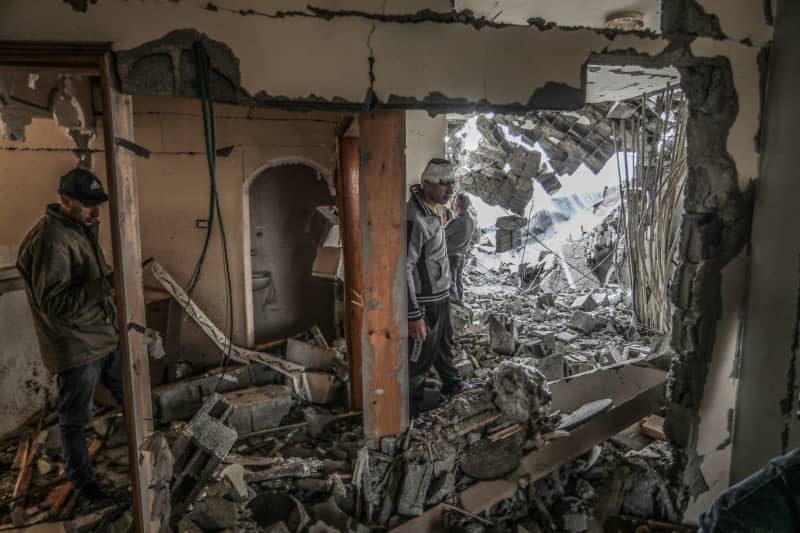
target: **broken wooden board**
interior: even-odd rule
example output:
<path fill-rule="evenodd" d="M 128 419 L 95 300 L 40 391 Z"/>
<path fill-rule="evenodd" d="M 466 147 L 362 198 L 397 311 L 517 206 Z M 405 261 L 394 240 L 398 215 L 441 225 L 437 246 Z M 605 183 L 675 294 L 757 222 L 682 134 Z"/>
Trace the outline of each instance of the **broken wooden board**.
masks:
<path fill-rule="evenodd" d="M 73 490 L 72 481 L 65 481 L 54 488 L 48 495 L 45 501 L 45 506 L 49 507 L 51 516 L 54 516 L 60 511 L 67 501 Z M 89 459 L 93 461 L 102 446 L 102 441 L 99 439 L 94 439 L 90 444 L 88 448 Z"/>
<path fill-rule="evenodd" d="M 151 261 L 150 265 L 151 271 L 156 279 L 212 341 L 222 353 L 228 354 L 232 360 L 243 364 L 256 363 L 269 367 L 289 378 L 293 386 L 295 394 L 304 399 L 309 399 L 309 389 L 305 374 L 305 370 L 302 366 L 269 354 L 247 349 L 234 345 L 227 337 L 194 302 L 185 291 L 157 261 Z"/>
<path fill-rule="evenodd" d="M 16 481 L 12 495 L 13 500 L 11 504 L 11 515 L 13 524 L 17 526 L 23 525 L 26 519 L 25 508 L 25 498 L 31 480 L 33 460 L 36 452 L 36 448 L 33 436 L 21 440 L 18 453 L 20 458 L 19 465 L 19 474 Z"/>
<path fill-rule="evenodd" d="M 552 400 L 551 411 L 571 412 L 588 402 L 600 398 L 611 398 L 613 407 L 572 431 L 569 436 L 555 441 L 525 456 L 516 471 L 504 479 L 480 482 L 473 485 L 460 494 L 460 508 L 469 513 L 478 514 L 515 494 L 519 488 L 519 480 L 524 478 L 531 482 L 543 478 L 564 464 L 579 457 L 599 443 L 606 441 L 621 430 L 658 410 L 662 404 L 666 373 L 657 369 L 626 365 L 584 374 L 551 383 Z M 443 530 L 442 519 L 445 507 L 441 504 L 429 509 L 417 518 L 408 521 L 391 531 L 399 533 L 431 533 Z"/>

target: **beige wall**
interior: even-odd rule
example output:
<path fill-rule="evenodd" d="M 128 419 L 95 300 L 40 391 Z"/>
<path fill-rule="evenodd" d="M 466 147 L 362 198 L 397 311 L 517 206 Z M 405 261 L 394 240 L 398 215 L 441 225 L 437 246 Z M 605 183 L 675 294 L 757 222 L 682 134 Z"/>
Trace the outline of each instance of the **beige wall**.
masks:
<path fill-rule="evenodd" d="M 188 282 L 202 247 L 206 231 L 195 226 L 196 219 L 207 219 L 209 182 L 199 101 L 156 97 L 135 97 L 134 103 L 135 142 L 151 151 L 150 159 L 137 158 L 143 258 L 156 258 L 181 284 Z M 231 106 L 217 106 L 217 147 L 235 146 L 230 156 L 217 158 L 217 177 L 220 202 L 228 240 L 234 299 L 234 337 L 237 343 L 246 344 L 244 281 L 244 229 L 243 188 L 245 181 L 274 159 L 309 161 L 326 170 L 326 178 L 332 180 L 335 158 L 335 138 L 336 114 L 271 111 Z M 26 143 L 0 142 L 0 196 L 3 200 L 3 219 L 12 222 L 0 224 L 0 266 L 13 264 L 18 243 L 43 212 L 45 204 L 54 200 L 59 176 L 75 165 L 71 141 L 53 120 L 35 119 L 28 129 Z M 200 282 L 193 295 L 196 301 L 219 326 L 224 328 L 226 316 L 225 288 L 219 232 L 215 231 Z M 182 358 L 210 364 L 218 362 L 219 354 L 192 323 L 183 327 Z M 99 176 L 104 176 L 103 154 L 95 154 L 94 167 Z M 106 257 L 110 260 L 108 224 L 104 224 Z M 155 284 L 153 280 L 145 276 L 145 284 Z M 96 142 L 94 147 L 100 150 L 102 143 Z"/>

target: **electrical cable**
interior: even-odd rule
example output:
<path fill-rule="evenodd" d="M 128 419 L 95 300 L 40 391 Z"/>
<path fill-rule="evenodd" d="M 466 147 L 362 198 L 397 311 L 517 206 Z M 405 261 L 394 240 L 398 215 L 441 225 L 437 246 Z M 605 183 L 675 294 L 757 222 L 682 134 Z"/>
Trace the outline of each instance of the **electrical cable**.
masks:
<path fill-rule="evenodd" d="M 216 125 L 213 100 L 210 88 L 210 65 L 209 58 L 202 43 L 196 42 L 194 48 L 197 70 L 197 76 L 203 117 L 204 135 L 210 182 L 209 224 L 202 252 L 189 284 L 190 288 L 187 292 L 195 287 L 200 278 L 202 267 L 205 260 L 213 228 L 214 216 L 218 221 L 222 245 L 223 267 L 225 279 L 228 334 L 228 344 L 221 358 L 220 366 L 222 370 L 213 392 L 217 391 L 219 386 L 226 374 L 230 361 L 234 324 L 231 274 L 227 238 L 224 227 L 224 223 L 217 190 L 216 173 Z"/>

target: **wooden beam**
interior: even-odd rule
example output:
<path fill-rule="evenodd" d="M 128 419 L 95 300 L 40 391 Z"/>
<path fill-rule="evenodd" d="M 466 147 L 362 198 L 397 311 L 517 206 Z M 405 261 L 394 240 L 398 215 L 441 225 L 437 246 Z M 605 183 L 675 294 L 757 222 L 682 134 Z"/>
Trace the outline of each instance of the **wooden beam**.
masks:
<path fill-rule="evenodd" d="M 637 367 L 632 365 L 588 373 L 551 384 L 553 398 L 551 409 L 569 413 L 590 401 L 603 398 L 612 398 L 613 407 L 572 431 L 569 436 L 552 442 L 524 457 L 516 471 L 504 479 L 480 482 L 471 486 L 460 495 L 460 507 L 469 513 L 478 514 L 515 494 L 519 489 L 519 480 L 524 478 L 532 482 L 542 478 L 551 473 L 564 464 L 580 456 L 642 418 L 658 410 L 663 402 L 663 389 L 666 373 L 656 369 Z M 399 533 L 431 533 L 442 530 L 442 516 L 445 509 L 441 504 L 427 510 L 424 514 L 403 524 L 391 531 Z"/>
<path fill-rule="evenodd" d="M 408 425 L 407 312 L 405 253 L 406 226 L 405 153 L 405 116 L 402 111 L 381 110 L 359 115 L 360 148 L 359 195 L 362 254 L 363 312 L 361 335 L 363 366 L 363 405 L 365 436 L 377 442 L 381 436 L 400 434 Z"/>
<path fill-rule="evenodd" d="M 101 60 L 101 84 L 103 99 L 103 121 L 105 156 L 107 174 L 116 297 L 122 366 L 125 418 L 127 426 L 130 471 L 132 484 L 133 515 L 136 531 L 150 531 L 155 527 L 150 522 L 151 499 L 149 489 L 152 479 L 151 462 L 142 449 L 144 442 L 153 432 L 149 362 L 143 335 L 130 326 L 134 325 L 145 326 L 145 310 L 141 265 L 142 261 L 139 219 L 138 190 L 136 179 L 134 153 L 119 147 L 115 140 L 119 138 L 134 141 L 132 98 L 117 92 L 112 84 L 111 54 Z"/>
<path fill-rule="evenodd" d="M 363 317 L 363 300 L 362 296 L 363 284 L 361 258 L 361 242 L 359 198 L 359 137 L 341 137 L 339 141 L 339 172 L 337 178 L 337 198 L 339 206 L 341 235 L 344 255 L 345 329 L 348 351 L 350 398 L 350 409 L 361 410 L 363 399 L 361 330 Z M 347 131 L 353 130 L 352 125 Z"/>

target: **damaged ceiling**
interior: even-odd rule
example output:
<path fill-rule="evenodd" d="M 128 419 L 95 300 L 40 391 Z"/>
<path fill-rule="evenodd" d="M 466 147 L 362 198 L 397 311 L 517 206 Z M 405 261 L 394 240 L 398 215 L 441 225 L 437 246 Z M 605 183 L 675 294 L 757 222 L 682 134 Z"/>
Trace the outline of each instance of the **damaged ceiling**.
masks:
<path fill-rule="evenodd" d="M 517 25 L 529 25 L 533 19 L 541 23 L 552 23 L 562 26 L 602 28 L 608 16 L 620 13 L 636 12 L 642 14 L 643 28 L 655 32 L 660 31 L 660 0 L 599 0 L 588 2 L 576 0 L 553 2 L 532 2 L 528 0 L 454 0 L 455 10 L 468 9 L 474 12 L 476 16 L 485 17 L 493 22 Z"/>

